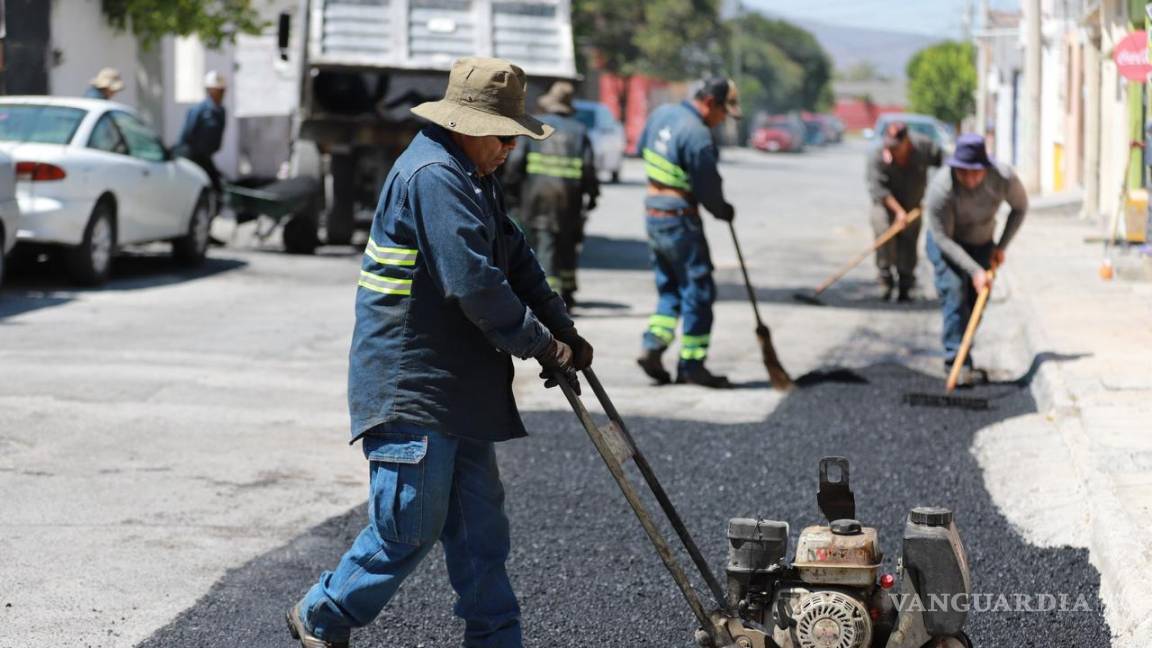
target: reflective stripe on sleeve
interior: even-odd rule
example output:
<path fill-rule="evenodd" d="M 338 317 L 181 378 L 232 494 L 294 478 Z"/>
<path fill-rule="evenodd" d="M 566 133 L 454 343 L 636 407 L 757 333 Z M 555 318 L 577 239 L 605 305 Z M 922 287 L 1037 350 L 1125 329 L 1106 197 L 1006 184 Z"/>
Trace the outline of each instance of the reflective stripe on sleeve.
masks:
<path fill-rule="evenodd" d="M 415 265 L 418 254 L 418 250 L 414 249 L 378 246 L 373 240 L 369 239 L 367 246 L 364 254 L 377 263 L 384 265 L 409 266 Z"/>
<path fill-rule="evenodd" d="M 527 155 L 527 173 L 572 179 L 578 179 L 582 177 L 583 159 L 574 157 L 550 155 L 530 151 Z"/>
<path fill-rule="evenodd" d="M 375 274 L 365 271 L 361 271 L 358 286 L 383 294 L 402 295 L 411 295 L 412 279 L 398 279 Z"/>

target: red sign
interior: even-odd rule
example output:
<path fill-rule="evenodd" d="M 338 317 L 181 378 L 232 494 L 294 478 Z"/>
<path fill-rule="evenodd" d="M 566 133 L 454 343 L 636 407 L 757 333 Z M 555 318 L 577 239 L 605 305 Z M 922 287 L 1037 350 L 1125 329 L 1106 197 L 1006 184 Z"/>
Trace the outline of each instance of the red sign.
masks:
<path fill-rule="evenodd" d="M 1152 63 L 1149 62 L 1147 33 L 1143 31 L 1138 31 L 1129 34 L 1116 45 L 1113 52 L 1113 59 L 1117 66 L 1119 74 L 1130 81 L 1143 83 L 1148 81 L 1152 74 Z"/>

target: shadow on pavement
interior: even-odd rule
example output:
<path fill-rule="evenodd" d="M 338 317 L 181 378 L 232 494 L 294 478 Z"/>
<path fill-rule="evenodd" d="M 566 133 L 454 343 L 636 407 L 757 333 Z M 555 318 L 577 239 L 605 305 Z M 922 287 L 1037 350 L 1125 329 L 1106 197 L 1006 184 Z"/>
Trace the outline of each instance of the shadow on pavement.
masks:
<path fill-rule="evenodd" d="M 809 286 L 799 287 L 755 288 L 757 302 L 804 306 L 811 308 L 825 308 L 880 311 L 930 311 L 939 309 L 939 302 L 934 299 L 926 299 L 922 293 L 913 301 L 908 303 L 886 302 L 880 300 L 880 292 L 875 281 L 844 280 L 818 297 L 820 304 L 812 304 L 797 299 L 794 295 L 811 295 L 815 288 Z M 747 301 L 747 291 L 743 281 L 725 280 L 717 282 L 717 301 Z"/>
<path fill-rule="evenodd" d="M 1089 612 L 972 612 L 966 629 L 977 646 L 1108 646 L 1109 634 L 1098 595 L 1099 577 L 1083 549 L 1037 547 L 1025 542 L 991 499 L 971 447 L 976 433 L 992 424 L 1036 411 L 1028 391 L 1020 388 L 1002 398 L 994 409 L 977 412 L 904 407 L 900 392 L 932 389 L 940 379 L 892 363 L 854 369 L 864 382 L 825 381 L 790 393 L 763 422 L 736 424 L 628 416 L 628 402 L 617 403 L 639 445 L 718 575 L 726 558 L 725 528 L 728 517 L 759 516 L 789 522 L 793 547 L 800 527 L 821 521 L 816 501 L 817 461 L 823 455 L 843 455 L 853 462 L 852 478 L 862 522 L 878 527 L 885 556 L 882 572 L 894 573 L 905 516 L 911 507 L 925 504 L 952 507 L 967 547 L 975 592 L 985 595 L 1048 594 L 1084 597 Z M 498 446 L 514 538 L 509 567 L 523 607 L 526 646 L 691 646 L 693 624 L 690 613 L 571 411 L 559 410 L 525 415 L 531 438 Z M 332 568 L 367 520 L 364 507 L 357 507 L 226 573 L 203 598 L 140 645 L 147 648 L 177 648 L 208 645 L 241 645 L 251 648 L 288 646 L 282 615 L 326 569 Z M 354 633 L 356 645 L 459 646 L 463 624 L 451 614 L 453 598 L 440 549 L 436 547 L 376 622 Z M 972 391 L 983 394 L 994 387 L 978 387 Z"/>
<path fill-rule="evenodd" d="M 238 259 L 209 256 L 201 265 L 194 268 L 183 267 L 166 254 L 127 253 L 114 259 L 111 278 L 104 286 L 87 288 L 74 285 L 67 276 L 62 263 L 51 257 L 44 261 L 32 261 L 21 264 L 6 279 L 0 297 L 0 320 L 36 310 L 65 304 L 75 299 L 75 295 L 89 292 L 138 290 L 193 281 L 246 267 L 248 262 Z"/>
<path fill-rule="evenodd" d="M 636 270 L 646 270 L 650 269 L 649 258 L 649 247 L 646 241 L 634 239 L 618 239 L 599 236 L 587 236 L 584 241 L 580 259 L 580 269 Z"/>

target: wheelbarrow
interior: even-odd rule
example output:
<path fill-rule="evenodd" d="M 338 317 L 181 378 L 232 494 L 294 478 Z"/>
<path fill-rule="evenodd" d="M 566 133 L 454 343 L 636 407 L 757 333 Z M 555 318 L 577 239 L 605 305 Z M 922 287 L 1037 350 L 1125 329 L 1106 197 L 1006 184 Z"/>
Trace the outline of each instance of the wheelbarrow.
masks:
<path fill-rule="evenodd" d="M 319 244 L 317 215 L 323 199 L 321 182 L 314 178 L 302 176 L 283 180 L 260 178 L 241 179 L 237 183 L 226 185 L 224 189 L 224 201 L 234 212 L 237 225 L 257 220 L 256 237 L 263 244 L 282 225 L 282 238 L 286 252 L 297 254 L 312 254 Z"/>

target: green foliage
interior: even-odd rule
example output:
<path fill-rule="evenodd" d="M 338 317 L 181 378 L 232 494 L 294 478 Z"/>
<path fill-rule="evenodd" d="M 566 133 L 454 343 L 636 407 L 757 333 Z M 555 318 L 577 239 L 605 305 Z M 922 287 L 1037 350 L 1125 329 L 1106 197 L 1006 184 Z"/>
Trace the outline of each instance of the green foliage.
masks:
<path fill-rule="evenodd" d="M 909 107 L 914 112 L 929 114 L 949 124 L 957 124 L 975 110 L 975 94 L 977 86 L 977 73 L 975 65 L 975 50 L 971 44 L 949 41 L 923 49 L 916 53 L 907 65 Z"/>
<path fill-rule="evenodd" d="M 578 44 L 594 50 L 605 70 L 624 76 L 643 74 L 667 80 L 681 80 L 693 78 L 719 68 L 722 33 L 718 18 L 719 0 L 648 0 L 644 2 L 626 2 L 619 0 L 574 0 L 572 7 L 575 34 Z"/>
<path fill-rule="evenodd" d="M 729 60 L 733 61 L 734 73 L 738 81 L 746 109 L 751 113 L 762 111 L 777 113 L 800 109 L 819 111 L 829 107 L 833 100 L 831 87 L 832 65 L 828 56 L 810 33 L 786 21 L 769 19 L 759 14 L 750 13 L 731 20 L 726 25 L 728 33 L 727 48 Z"/>
<path fill-rule="evenodd" d="M 186 36 L 196 34 L 208 48 L 216 48 L 226 41 L 232 42 L 238 33 L 259 33 L 263 25 L 256 10 L 252 6 L 252 0 L 101 0 L 103 12 L 111 26 L 123 31 L 129 30 L 140 39 L 143 46 L 149 47 L 166 35 Z"/>

